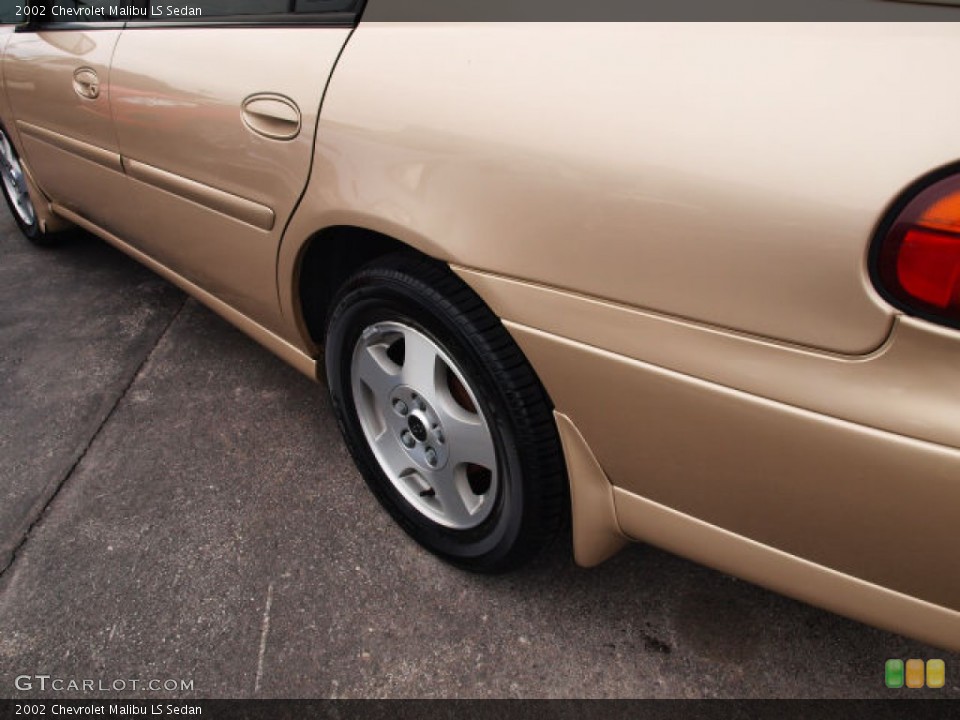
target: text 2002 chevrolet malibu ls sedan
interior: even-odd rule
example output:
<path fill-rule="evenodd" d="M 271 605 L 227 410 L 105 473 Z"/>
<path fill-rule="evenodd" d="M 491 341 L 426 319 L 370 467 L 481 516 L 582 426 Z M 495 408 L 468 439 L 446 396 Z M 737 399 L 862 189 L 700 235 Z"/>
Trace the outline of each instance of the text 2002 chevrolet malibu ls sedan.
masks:
<path fill-rule="evenodd" d="M 503 571 L 528 559 L 571 520 L 577 561 L 598 564 L 630 539 L 646 541 L 804 600 L 947 647 L 960 649 L 960 576 L 952 561 L 960 539 L 960 195 L 960 94 L 949 92 L 960 58 L 960 29 L 952 25 L 836 24 L 603 25 L 375 23 L 360 19 L 357 2 L 205 2 L 203 19 L 173 26 L 151 21 L 62 25 L 41 17 L 2 36 L 2 178 L 11 209 L 26 236 L 43 243 L 71 223 L 95 233 L 176 283 L 311 377 L 326 378 L 344 437 L 371 489 L 392 517 L 427 549 L 458 565 L 480 571 Z"/>

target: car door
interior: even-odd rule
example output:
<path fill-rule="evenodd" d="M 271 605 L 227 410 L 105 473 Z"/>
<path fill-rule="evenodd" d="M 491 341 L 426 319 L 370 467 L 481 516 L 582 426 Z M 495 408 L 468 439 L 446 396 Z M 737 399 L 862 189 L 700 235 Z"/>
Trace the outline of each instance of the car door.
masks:
<path fill-rule="evenodd" d="M 305 186 L 310 171 L 318 113 L 328 79 L 356 18 L 352 0 L 220 0 L 192 3 L 200 17 L 151 17 L 149 21 L 128 23 L 118 43 L 113 60 L 111 98 L 118 142 L 139 218 L 122 234 L 131 244 L 261 324 L 276 328 L 279 318 L 276 279 L 277 253 L 282 232 Z"/>
<path fill-rule="evenodd" d="M 43 15 L 33 15 L 31 23 L 18 29 L 8 41 L 3 61 L 6 92 L 27 164 L 37 183 L 53 202 L 107 229 L 116 228 L 114 213 L 128 208 L 127 182 L 123 173 L 110 110 L 110 61 L 120 35 L 120 26 L 114 22 L 69 23 L 59 22 L 53 8 L 102 7 L 106 13 L 107 2 L 58 0 L 45 4 Z"/>

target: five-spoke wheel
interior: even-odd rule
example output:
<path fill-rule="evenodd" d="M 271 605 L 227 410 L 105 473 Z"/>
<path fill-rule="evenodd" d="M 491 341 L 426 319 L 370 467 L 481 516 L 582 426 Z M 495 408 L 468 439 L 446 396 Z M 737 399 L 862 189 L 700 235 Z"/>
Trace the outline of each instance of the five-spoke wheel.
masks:
<path fill-rule="evenodd" d="M 347 443 L 373 493 L 404 529 L 428 549 L 461 566 L 488 572 L 507 570 L 534 555 L 562 526 L 569 506 L 562 454 L 548 397 L 522 354 L 498 320 L 476 294 L 443 265 L 416 255 L 390 255 L 365 268 L 346 282 L 334 300 L 327 329 L 326 366 L 332 401 Z"/>
<path fill-rule="evenodd" d="M 479 408 L 475 393 L 447 353 L 434 341 L 418 330 L 397 322 L 385 322 L 366 327 L 358 339 L 354 352 L 352 371 L 353 400 L 366 438 L 387 476 L 404 498 L 419 511 L 439 524 L 456 529 L 469 529 L 482 523 L 493 509 L 498 487 L 497 459 L 493 437 L 488 422 Z"/>

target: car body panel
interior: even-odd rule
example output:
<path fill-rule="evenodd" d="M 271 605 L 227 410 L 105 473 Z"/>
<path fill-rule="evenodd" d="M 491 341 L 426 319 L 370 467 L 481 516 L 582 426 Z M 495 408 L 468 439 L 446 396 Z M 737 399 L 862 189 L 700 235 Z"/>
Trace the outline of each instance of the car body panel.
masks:
<path fill-rule="evenodd" d="M 960 610 L 960 575 L 943 571 L 944 554 L 956 544 L 956 508 L 960 501 L 960 449 L 919 441 L 770 400 L 508 322 L 507 326 L 531 361 L 559 410 L 575 423 L 613 485 L 703 521 L 821 565 L 956 610 Z"/>
<path fill-rule="evenodd" d="M 8 120 L 12 117 L 12 111 L 7 97 L 4 68 L 4 64 L 1 59 L 5 56 L 6 47 L 15 32 L 15 27 L 8 25 L 0 25 L 0 86 L 3 90 L 0 94 L 0 118 Z M 15 129 L 9 132 L 17 142 L 18 140 Z"/>
<path fill-rule="evenodd" d="M 0 122 L 4 123 L 4 127 L 8 136 L 21 156 L 25 155 L 22 142 L 7 95 L 3 59 L 8 42 L 12 39 L 16 28 L 12 25 L 0 25 Z M 44 232 L 61 230 L 69 226 L 68 222 L 53 213 L 50 207 L 49 199 L 43 194 L 32 174 L 29 164 L 25 160 L 21 165 L 25 173 L 29 191 L 37 216 L 38 223 Z"/>
<path fill-rule="evenodd" d="M 105 26 L 82 29 L 15 33 L 8 43 L 3 58 L 6 95 L 16 120 L 22 153 L 29 166 L 31 175 L 46 195 L 97 223 L 110 228 L 118 224 L 117 209 L 130 208 L 127 182 L 123 174 L 110 109 L 110 62 L 121 31 L 115 27 Z M 92 99 L 83 97 L 74 90 L 74 73 L 84 69 L 96 73 L 99 79 L 99 95 Z"/>
<path fill-rule="evenodd" d="M 316 123 L 326 83 L 350 29 L 341 27 L 321 28 L 186 28 L 182 29 L 136 27 L 125 29 L 114 58 L 112 99 L 118 143 L 130 174 L 133 203 L 141 210 L 138 219 L 116 233 L 179 274 L 190 279 L 250 317 L 272 328 L 281 324 L 275 274 L 277 250 L 288 219 L 299 200 L 310 171 Z M 258 134 L 243 121 L 243 105 L 249 98 L 266 93 L 283 98 L 299 109 L 298 130 L 291 140 L 279 140 Z"/>
<path fill-rule="evenodd" d="M 958 28 L 935 25 L 646 25 L 361 24 L 346 48 L 327 95 L 319 131 L 312 209 L 351 211 L 363 222 L 404 229 L 408 243 L 426 237 L 423 249 L 465 266 L 740 332 L 850 355 L 872 353 L 889 334 L 893 313 L 872 289 L 866 270 L 866 242 L 890 199 L 916 177 L 960 156 L 960 141 L 951 124 L 953 98 L 920 122 L 914 110 L 939 91 L 943 79 L 934 73 L 919 77 L 905 67 L 952 67 L 959 59 Z M 893 86 L 898 101 L 887 102 Z"/>
<path fill-rule="evenodd" d="M 805 348 L 718 330 L 709 326 L 587 298 L 549 288 L 453 266 L 460 276 L 484 298 L 502 319 L 717 384 L 747 392 L 752 395 L 900 435 L 960 449 L 960 384 L 956 380 L 960 343 L 957 332 L 912 318 L 900 317 L 885 342 L 871 354 L 855 357 L 811 351 Z"/>

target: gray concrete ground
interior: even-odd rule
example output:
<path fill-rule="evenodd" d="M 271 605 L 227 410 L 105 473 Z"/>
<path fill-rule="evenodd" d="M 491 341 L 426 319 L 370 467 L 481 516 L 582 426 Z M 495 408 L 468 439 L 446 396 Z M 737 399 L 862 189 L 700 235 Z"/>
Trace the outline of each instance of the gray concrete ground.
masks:
<path fill-rule="evenodd" d="M 960 698 L 960 657 L 835 616 L 645 546 L 634 546 L 597 570 L 577 569 L 563 543 L 532 567 L 505 577 L 476 577 L 457 571 L 422 551 L 394 526 L 367 492 L 342 443 L 323 391 L 191 299 L 114 250 L 85 234 L 57 250 L 35 249 L 20 237 L 4 209 L 0 226 L 0 698 L 85 696 L 78 693 L 15 689 L 19 675 L 48 675 L 67 680 L 127 681 L 123 693 L 87 693 L 92 700 L 114 696 L 251 697 L 870 697 L 915 696 Z M 885 659 L 944 657 L 949 685 L 943 690 L 889 691 L 882 686 Z M 157 694 L 131 690 L 130 680 L 192 680 L 194 689 Z"/>

